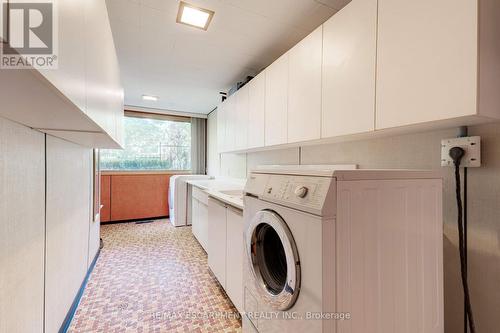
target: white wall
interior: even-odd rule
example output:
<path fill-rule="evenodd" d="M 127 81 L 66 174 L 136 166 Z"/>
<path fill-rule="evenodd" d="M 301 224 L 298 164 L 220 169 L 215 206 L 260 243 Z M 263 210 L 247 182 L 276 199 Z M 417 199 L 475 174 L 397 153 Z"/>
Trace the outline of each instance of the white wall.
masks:
<path fill-rule="evenodd" d="M 456 137 L 457 129 L 437 131 L 350 142 L 294 148 L 236 155 L 224 154 L 220 158 L 222 174 L 226 176 L 236 173 L 241 176 L 259 164 L 358 164 L 360 168 L 387 168 L 438 169 L 444 171 L 444 231 L 445 309 L 445 332 L 450 333 L 461 332 L 463 323 L 463 299 L 460 282 L 456 224 L 456 212 L 452 169 L 440 168 L 440 141 L 444 138 Z M 500 123 L 469 127 L 470 135 L 480 135 L 482 139 L 483 167 L 476 169 L 469 169 L 469 276 L 472 302 L 478 332 L 496 332 L 500 326 L 500 289 L 498 285 L 500 272 Z"/>
<path fill-rule="evenodd" d="M 96 254 L 99 244 L 99 222 L 91 222 L 92 168 L 92 155 L 90 150 L 38 132 L 4 119 L 0 117 L 0 333 L 28 333 L 45 332 L 54 332 L 58 331 L 83 281 L 89 264 Z"/>

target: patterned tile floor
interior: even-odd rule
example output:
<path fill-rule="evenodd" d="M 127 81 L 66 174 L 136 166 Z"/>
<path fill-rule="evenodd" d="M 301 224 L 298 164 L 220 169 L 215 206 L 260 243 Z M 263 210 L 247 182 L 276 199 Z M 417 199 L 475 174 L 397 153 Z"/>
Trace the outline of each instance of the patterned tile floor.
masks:
<path fill-rule="evenodd" d="M 87 286 L 69 330 L 73 333 L 92 332 L 112 333 L 135 332 L 241 332 L 241 323 L 237 316 L 237 312 L 208 269 L 206 254 L 193 236 L 190 227 L 173 228 L 166 220 L 159 220 L 152 223 L 142 224 L 131 223 L 103 225 L 100 233 L 105 245 L 90 277 Z"/>

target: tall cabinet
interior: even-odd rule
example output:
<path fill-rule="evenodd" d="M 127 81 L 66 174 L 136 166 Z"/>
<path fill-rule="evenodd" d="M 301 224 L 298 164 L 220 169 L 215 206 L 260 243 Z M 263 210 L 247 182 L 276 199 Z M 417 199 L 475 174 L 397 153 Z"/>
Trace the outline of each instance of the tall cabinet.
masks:
<path fill-rule="evenodd" d="M 45 139 L 43 134 L 29 129 L 0 117 L 0 183 L 2 188 L 0 194 L 0 333 L 21 332 L 43 333 L 44 317 L 44 275 L 45 217 Z"/>

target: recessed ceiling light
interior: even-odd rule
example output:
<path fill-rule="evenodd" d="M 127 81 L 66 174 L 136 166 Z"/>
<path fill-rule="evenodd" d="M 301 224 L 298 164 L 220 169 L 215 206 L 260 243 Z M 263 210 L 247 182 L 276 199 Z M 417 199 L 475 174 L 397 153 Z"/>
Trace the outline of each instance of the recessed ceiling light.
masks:
<path fill-rule="evenodd" d="M 159 98 L 157 96 L 147 95 L 142 95 L 142 99 L 148 101 L 158 101 Z"/>
<path fill-rule="evenodd" d="M 176 22 L 184 24 L 204 30 L 207 30 L 210 23 L 214 15 L 214 11 L 197 7 L 187 3 L 180 1 L 178 14 Z"/>

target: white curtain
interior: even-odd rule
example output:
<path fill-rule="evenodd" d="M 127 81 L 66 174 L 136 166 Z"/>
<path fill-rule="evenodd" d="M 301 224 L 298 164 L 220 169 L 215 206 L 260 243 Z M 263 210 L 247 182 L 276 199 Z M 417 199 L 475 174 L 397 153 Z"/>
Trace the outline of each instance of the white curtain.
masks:
<path fill-rule="evenodd" d="M 192 117 L 191 120 L 191 156 L 192 174 L 206 174 L 206 138 L 207 132 L 206 127 L 207 123 L 206 119 Z"/>

